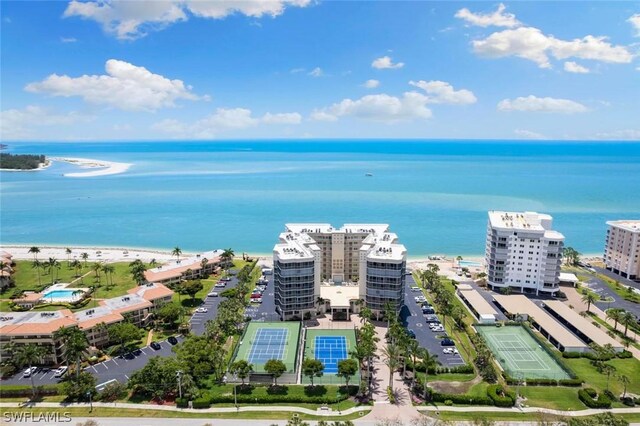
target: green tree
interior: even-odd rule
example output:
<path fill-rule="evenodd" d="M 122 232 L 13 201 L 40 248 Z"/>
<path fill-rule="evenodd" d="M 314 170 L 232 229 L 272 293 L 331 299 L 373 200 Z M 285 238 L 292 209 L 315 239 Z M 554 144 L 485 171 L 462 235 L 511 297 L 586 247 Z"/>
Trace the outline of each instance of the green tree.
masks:
<path fill-rule="evenodd" d="M 77 377 L 80 373 L 81 369 L 80 366 L 82 357 L 90 345 L 84 332 L 76 327 L 62 327 L 53 333 L 54 340 L 59 341 L 62 345 L 62 354 L 68 368 L 71 362 L 76 362 L 75 372 Z"/>
<path fill-rule="evenodd" d="M 115 271 L 115 267 L 110 264 L 106 264 L 102 266 L 102 270 L 105 274 L 107 285 L 109 288 L 114 285 L 113 284 L 113 274 Z"/>
<path fill-rule="evenodd" d="M 321 361 L 316 359 L 306 358 L 302 363 L 302 375 L 309 377 L 312 388 L 314 385 L 314 377 L 322 377 L 325 366 Z"/>
<path fill-rule="evenodd" d="M 83 261 L 84 261 L 84 265 L 85 267 L 87 266 L 87 262 L 89 257 L 89 254 L 86 252 L 82 252 L 80 256 Z"/>
<path fill-rule="evenodd" d="M 86 400 L 87 396 L 90 393 L 93 397 L 96 393 L 96 378 L 89 373 L 83 371 L 77 376 L 67 376 L 62 382 L 62 393 L 67 396 L 67 400 Z"/>
<path fill-rule="evenodd" d="M 242 380 L 242 386 L 246 385 L 245 384 L 245 379 L 249 377 L 249 376 L 253 371 L 253 364 L 248 363 L 246 360 L 239 360 L 231 364 L 230 368 L 230 372 Z"/>
<path fill-rule="evenodd" d="M 184 367 L 184 371 L 195 378 L 203 378 L 215 371 L 216 367 L 220 367 L 216 358 L 221 353 L 227 353 L 222 346 L 204 336 L 188 335 L 180 345 L 174 347 L 173 350 L 176 354 L 177 359 Z"/>
<path fill-rule="evenodd" d="M 42 266 L 42 262 L 36 259 L 34 259 L 34 260 L 32 263 L 32 269 L 37 269 L 38 285 L 41 286 L 41 276 L 40 269 Z"/>
<path fill-rule="evenodd" d="M 563 256 L 565 260 L 565 263 L 571 266 L 577 266 L 580 261 L 580 253 L 572 247 L 565 247 L 563 250 Z"/>
<path fill-rule="evenodd" d="M 179 304 L 174 302 L 164 304 L 157 309 L 155 313 L 156 317 L 166 325 L 173 325 L 181 316 L 184 310 Z"/>
<path fill-rule="evenodd" d="M 127 343 L 142 339 L 143 331 L 133 324 L 129 322 L 120 322 L 108 326 L 107 330 L 110 341 L 119 344 L 121 353 L 124 353 L 126 348 Z"/>
<path fill-rule="evenodd" d="M 235 254 L 234 250 L 230 248 L 226 248 L 220 256 L 221 259 L 226 268 L 233 264 L 232 263 L 233 257 L 234 259 Z"/>
<path fill-rule="evenodd" d="M 209 262 L 207 258 L 203 258 L 200 263 L 201 268 L 200 273 L 200 277 L 203 278 L 207 278 L 207 274 L 206 270 L 208 263 Z"/>
<path fill-rule="evenodd" d="M 617 329 L 617 326 L 621 319 L 624 312 L 624 309 L 618 308 L 611 308 L 606 310 L 606 317 L 614 321 L 614 329 L 618 330 Z"/>
<path fill-rule="evenodd" d="M 127 386 L 119 382 L 115 381 L 110 383 L 106 385 L 100 393 L 100 400 L 106 402 L 112 402 L 119 399 L 124 398 L 127 394 Z"/>
<path fill-rule="evenodd" d="M 586 292 L 588 293 L 584 294 L 581 300 L 585 303 L 587 304 L 587 312 L 590 312 L 590 307 L 592 303 L 597 302 L 598 298 L 595 294 L 591 292 Z"/>
<path fill-rule="evenodd" d="M 150 396 L 161 400 L 170 394 L 177 394 L 178 390 L 177 375 L 178 371 L 185 367 L 174 357 L 152 357 L 146 365 L 141 369 L 133 373 L 128 381 L 128 385 L 134 394 Z M 188 374 L 182 374 L 183 382 Z"/>
<path fill-rule="evenodd" d="M 69 247 L 65 248 L 65 252 L 67 256 L 67 268 L 70 269 L 71 265 L 70 266 L 71 262 L 70 258 L 72 251 Z"/>
<path fill-rule="evenodd" d="M 176 256 L 178 264 L 180 261 L 180 256 L 182 253 L 182 249 L 181 251 L 180 247 L 176 246 L 172 251 L 172 255 L 175 256 Z"/>
<path fill-rule="evenodd" d="M 32 246 L 28 251 L 28 253 L 32 253 L 34 256 L 34 260 L 37 260 L 37 256 L 40 252 L 40 251 L 39 247 L 35 246 Z"/>
<path fill-rule="evenodd" d="M 436 357 L 427 350 L 421 347 L 419 351 L 419 356 L 421 359 L 421 365 L 425 370 L 424 383 L 424 399 L 427 400 L 427 375 L 430 373 L 428 372 L 436 369 L 438 362 Z"/>
<path fill-rule="evenodd" d="M 388 385 L 393 393 L 393 375 L 396 370 L 400 367 L 400 350 L 398 346 L 394 344 L 390 343 L 385 346 L 382 350 L 382 353 L 384 357 L 384 361 L 389 370 L 389 385 Z"/>
<path fill-rule="evenodd" d="M 275 359 L 269 359 L 264 365 L 264 369 L 268 374 L 272 376 L 273 380 L 273 386 L 277 386 L 277 379 L 285 373 L 287 369 L 285 364 L 281 360 Z"/>
<path fill-rule="evenodd" d="M 137 259 L 132 262 L 129 265 L 130 272 L 133 278 L 139 286 L 145 281 L 145 274 L 146 268 L 144 264 L 141 260 Z"/>
<path fill-rule="evenodd" d="M 636 318 L 634 314 L 628 311 L 625 311 L 622 315 L 620 319 L 620 323 L 625 326 L 624 331 L 624 336 L 627 337 L 628 327 L 632 325 L 636 322 Z"/>
<path fill-rule="evenodd" d="M 631 382 L 628 376 L 624 375 L 618 375 L 617 377 L 619 382 L 623 387 L 623 393 L 622 398 L 625 398 L 626 396 L 627 391 L 627 387 Z"/>
<path fill-rule="evenodd" d="M 348 390 L 349 386 L 349 382 L 351 378 L 357 373 L 358 369 L 358 363 L 353 359 L 343 359 L 338 362 L 338 371 L 337 376 L 345 379 L 345 384 Z"/>
<path fill-rule="evenodd" d="M 204 288 L 202 282 L 199 280 L 189 280 L 181 284 L 181 286 L 183 291 L 183 294 L 187 294 L 188 295 L 193 299 L 195 299 L 196 294 Z"/>
<path fill-rule="evenodd" d="M 82 268 L 82 266 L 81 262 L 76 259 L 74 259 L 71 263 L 71 267 L 74 269 L 75 273 L 75 277 L 79 277 L 80 276 L 80 272 Z"/>
<path fill-rule="evenodd" d="M 92 266 L 92 269 L 95 275 L 95 280 L 98 284 L 98 286 L 100 286 L 101 278 L 101 272 L 103 267 L 102 266 L 99 262 L 95 262 Z"/>
<path fill-rule="evenodd" d="M 42 359 L 47 355 L 48 351 L 46 347 L 33 344 L 27 344 L 25 345 L 20 345 L 15 348 L 12 355 L 16 364 L 22 368 L 26 366 L 32 368 L 34 364 L 42 362 Z M 36 389 L 34 381 L 34 374 L 30 374 L 30 378 L 32 389 L 32 396 L 36 397 Z"/>

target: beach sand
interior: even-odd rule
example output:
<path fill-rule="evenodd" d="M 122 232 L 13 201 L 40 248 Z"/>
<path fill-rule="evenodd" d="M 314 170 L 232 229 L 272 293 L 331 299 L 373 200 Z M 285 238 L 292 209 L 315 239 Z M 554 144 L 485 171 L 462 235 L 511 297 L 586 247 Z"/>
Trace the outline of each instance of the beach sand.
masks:
<path fill-rule="evenodd" d="M 67 173 L 64 174 L 65 177 L 90 177 L 111 175 L 125 172 L 133 165 L 129 163 L 123 163 L 83 158 L 59 157 L 50 157 L 50 161 L 56 161 L 69 163 L 84 169 L 92 169 L 90 171 Z"/>
<path fill-rule="evenodd" d="M 40 164 L 37 168 L 33 169 L 12 169 L 0 168 L 0 171 L 17 172 L 31 172 L 43 170 L 51 166 L 52 162 L 49 158 L 45 158 L 45 163 Z"/>

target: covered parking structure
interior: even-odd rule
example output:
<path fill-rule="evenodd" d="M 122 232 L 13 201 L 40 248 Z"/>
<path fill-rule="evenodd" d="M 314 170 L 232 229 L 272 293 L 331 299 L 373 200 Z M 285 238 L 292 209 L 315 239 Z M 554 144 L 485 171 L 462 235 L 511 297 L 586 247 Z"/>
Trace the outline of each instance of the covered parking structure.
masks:
<path fill-rule="evenodd" d="M 602 330 L 596 327 L 588 320 L 565 304 L 559 301 L 551 300 L 544 303 L 544 308 L 556 319 L 575 334 L 587 344 L 595 343 L 600 346 L 610 344 L 616 352 L 620 352 L 624 350 L 623 344 L 615 340 Z"/>
<path fill-rule="evenodd" d="M 460 298 L 465 304 L 480 323 L 492 323 L 496 321 L 499 312 L 475 289 L 471 286 L 467 284 L 460 284 L 457 289 L 457 293 Z"/>
<path fill-rule="evenodd" d="M 562 352 L 566 351 L 573 352 L 586 352 L 590 348 L 582 341 L 554 319 L 550 314 L 523 295 L 494 295 L 495 304 L 510 318 L 514 319 L 519 317 L 529 320 L 534 328 L 535 328 L 556 347 Z"/>

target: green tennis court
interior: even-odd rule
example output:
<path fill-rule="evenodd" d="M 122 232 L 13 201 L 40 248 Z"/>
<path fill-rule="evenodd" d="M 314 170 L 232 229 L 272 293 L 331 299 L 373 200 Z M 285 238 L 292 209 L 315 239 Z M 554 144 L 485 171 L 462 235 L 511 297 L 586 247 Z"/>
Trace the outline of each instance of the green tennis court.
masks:
<path fill-rule="evenodd" d="M 304 358 L 317 359 L 323 362 L 325 368 L 323 376 L 319 378 L 314 378 L 314 383 L 319 384 L 334 384 L 345 385 L 344 379 L 337 376 L 337 364 L 340 360 L 345 359 L 350 357 L 349 352 L 355 348 L 356 342 L 355 331 L 352 329 L 307 329 L 305 339 Z M 350 384 L 359 384 L 360 380 L 360 374 L 358 370 L 355 376 L 350 379 Z M 301 383 L 310 384 L 309 378 L 303 375 Z"/>
<path fill-rule="evenodd" d="M 284 362 L 288 372 L 294 372 L 300 331 L 300 322 L 250 322 L 246 328 L 239 345 L 237 353 L 234 361 L 241 360 L 245 360 L 253 365 L 254 372 L 259 373 L 265 373 L 264 364 L 271 359 L 277 359 Z"/>
<path fill-rule="evenodd" d="M 513 378 L 547 379 L 570 379 L 569 375 L 537 341 L 521 326 L 506 326 L 502 327 L 490 326 L 476 326 L 478 333 L 483 336 L 487 344 L 502 367 Z"/>

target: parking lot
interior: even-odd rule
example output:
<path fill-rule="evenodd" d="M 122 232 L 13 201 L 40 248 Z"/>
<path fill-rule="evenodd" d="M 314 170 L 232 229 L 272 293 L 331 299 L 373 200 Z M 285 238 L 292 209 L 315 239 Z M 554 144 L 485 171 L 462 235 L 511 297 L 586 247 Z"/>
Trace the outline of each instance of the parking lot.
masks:
<path fill-rule="evenodd" d="M 172 345 L 166 341 L 158 342 L 160 345 L 160 350 L 155 350 L 147 346 L 125 356 L 116 357 L 85 368 L 84 370 L 95 376 L 98 385 L 105 383 L 114 379 L 122 383 L 126 382 L 132 373 L 144 367 L 152 356 L 173 356 Z M 61 378 L 54 378 L 54 369 L 44 368 L 34 374 L 34 381 L 36 385 L 53 384 L 59 382 Z M 24 368 L 10 378 L 3 379 L 1 383 L 8 385 L 31 385 L 31 379 L 23 377 Z M 178 341 L 182 341 L 183 337 L 177 336 Z"/>
<path fill-rule="evenodd" d="M 246 308 L 245 315 L 255 321 L 279 321 L 279 316 L 276 311 L 275 306 L 273 277 L 272 275 L 266 275 L 265 277 L 268 281 L 266 289 L 262 295 L 262 303 L 259 304 L 255 303 L 251 303 L 249 307 Z"/>
<path fill-rule="evenodd" d="M 424 294 L 421 292 L 413 292 L 410 288 L 417 285 L 414 281 L 412 276 L 407 275 L 406 279 L 404 300 L 405 298 L 405 306 L 401 312 L 401 318 L 408 330 L 413 330 L 416 336 L 415 338 L 421 346 L 438 357 L 439 362 L 445 367 L 453 367 L 466 364 L 459 354 L 446 354 L 442 352 L 445 347 L 441 346 L 441 339 L 436 336 L 446 334 L 443 332 L 433 332 L 428 326 L 422 313 L 421 306 L 415 301 L 415 297 Z"/>
<path fill-rule="evenodd" d="M 207 297 L 206 295 L 200 308 L 205 308 L 208 312 L 194 312 L 189 321 L 191 331 L 196 335 L 203 335 L 206 329 L 206 323 L 210 320 L 214 320 L 217 314 L 217 310 L 220 303 L 223 298 L 219 294 L 225 290 L 236 287 L 238 281 L 234 274 L 230 276 L 231 280 L 227 282 L 225 287 L 221 288 L 215 288 L 215 284 L 208 289 L 207 294 L 214 292 L 218 293 L 218 297 Z"/>

